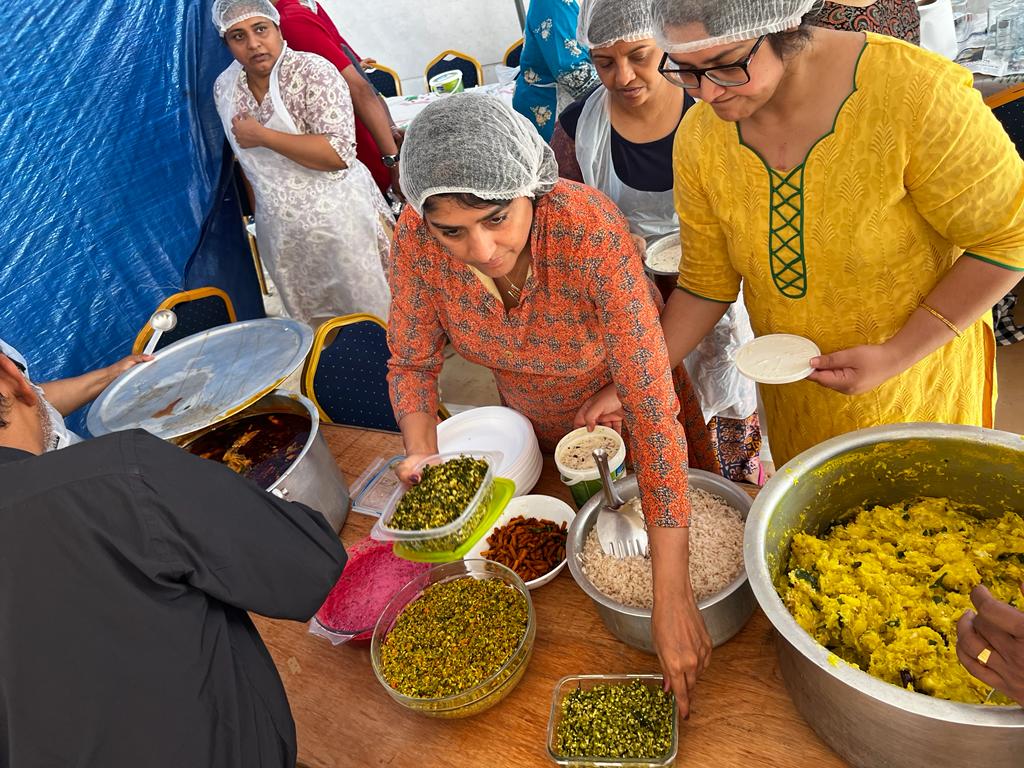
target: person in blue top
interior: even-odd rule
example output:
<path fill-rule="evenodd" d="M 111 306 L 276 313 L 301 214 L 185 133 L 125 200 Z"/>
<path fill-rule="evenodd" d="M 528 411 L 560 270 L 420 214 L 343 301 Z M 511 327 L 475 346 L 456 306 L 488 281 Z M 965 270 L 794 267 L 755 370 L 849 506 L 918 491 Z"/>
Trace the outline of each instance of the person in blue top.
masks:
<path fill-rule="evenodd" d="M 531 120 L 546 141 L 550 141 L 555 125 L 555 119 L 562 109 L 587 92 L 598 80 L 587 51 L 575 38 L 579 8 L 576 0 L 531 0 L 524 30 L 524 44 L 513 104 L 516 111 Z"/>

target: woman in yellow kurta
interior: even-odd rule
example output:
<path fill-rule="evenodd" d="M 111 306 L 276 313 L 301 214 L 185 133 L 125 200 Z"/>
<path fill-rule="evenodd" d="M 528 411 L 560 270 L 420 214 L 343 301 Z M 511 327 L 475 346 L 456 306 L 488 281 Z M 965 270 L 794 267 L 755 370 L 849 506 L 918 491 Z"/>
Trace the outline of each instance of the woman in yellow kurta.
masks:
<path fill-rule="evenodd" d="M 940 57 L 890 37 L 806 27 L 812 0 L 704 3 L 699 0 L 655 0 L 665 51 L 662 73 L 703 102 L 686 114 L 676 138 L 675 190 L 684 250 L 679 285 L 662 318 L 672 360 L 680 360 L 736 298 L 741 282 L 755 334 L 792 333 L 812 338 L 824 354 L 809 362 L 816 370 L 807 382 L 761 387 L 773 455 L 779 465 L 824 439 L 865 426 L 908 421 L 933 421 L 991 426 L 995 398 L 994 347 L 989 309 L 1020 278 L 1024 265 L 1024 163 L 973 87 L 970 73 Z M 607 412 L 615 407 L 603 393 L 585 407 Z"/>

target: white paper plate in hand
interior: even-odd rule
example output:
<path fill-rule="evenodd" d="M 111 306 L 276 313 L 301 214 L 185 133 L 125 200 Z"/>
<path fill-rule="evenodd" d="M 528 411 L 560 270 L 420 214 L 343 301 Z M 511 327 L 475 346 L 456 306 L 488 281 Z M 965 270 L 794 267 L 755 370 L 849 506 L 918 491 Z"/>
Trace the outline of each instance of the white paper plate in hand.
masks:
<path fill-rule="evenodd" d="M 741 347 L 736 353 L 735 363 L 741 374 L 759 383 L 766 384 L 784 384 L 799 381 L 810 376 L 814 369 L 809 364 L 810 359 L 820 355 L 820 350 L 814 342 L 809 339 L 791 334 L 771 334 L 756 338 Z"/>

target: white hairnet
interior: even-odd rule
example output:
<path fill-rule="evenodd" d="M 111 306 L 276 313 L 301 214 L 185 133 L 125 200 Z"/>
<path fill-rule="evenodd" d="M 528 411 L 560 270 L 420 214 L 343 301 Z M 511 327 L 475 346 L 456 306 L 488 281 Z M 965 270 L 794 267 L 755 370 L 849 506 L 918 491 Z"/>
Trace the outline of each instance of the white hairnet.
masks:
<path fill-rule="evenodd" d="M 763 35 L 785 31 L 799 26 L 803 17 L 816 5 L 816 0 L 687 0 L 653 0 L 652 9 L 655 25 L 655 36 L 661 48 L 670 53 L 684 53 L 756 38 Z M 694 24 L 705 27 L 706 38 L 692 41 L 681 41 L 672 28 Z"/>
<path fill-rule="evenodd" d="M 432 195 L 451 193 L 469 193 L 486 200 L 509 200 L 521 197 L 537 198 L 551 190 L 557 181 L 558 171 L 553 152 L 530 122 L 497 97 L 470 93 L 460 93 L 443 97 L 427 106 L 410 124 L 402 146 L 401 187 L 411 205 L 421 215 L 424 201 Z"/>
<path fill-rule="evenodd" d="M 582 45 L 590 49 L 609 47 L 620 41 L 629 42 L 654 38 L 654 24 L 651 12 L 651 0 L 581 0 L 576 39 Z"/>
<path fill-rule="evenodd" d="M 276 24 L 280 23 L 280 15 L 271 0 L 215 0 L 212 9 L 212 17 L 213 23 L 217 28 L 222 38 L 229 28 L 242 21 L 255 17 L 266 17 Z"/>
<path fill-rule="evenodd" d="M 27 362 L 23 355 L 16 349 L 12 346 L 8 344 L 0 337 L 0 353 L 1 353 L 9 358 L 18 365 L 27 376 L 28 367 Z"/>

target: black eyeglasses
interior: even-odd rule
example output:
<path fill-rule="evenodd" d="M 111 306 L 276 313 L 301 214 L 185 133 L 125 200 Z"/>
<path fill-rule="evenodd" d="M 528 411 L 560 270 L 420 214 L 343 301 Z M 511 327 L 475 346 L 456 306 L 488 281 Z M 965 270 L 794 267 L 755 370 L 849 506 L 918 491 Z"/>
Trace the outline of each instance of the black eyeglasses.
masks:
<path fill-rule="evenodd" d="M 672 63 L 667 52 L 664 54 L 658 69 L 661 74 L 671 83 L 685 89 L 696 89 L 700 87 L 702 77 L 706 77 L 712 82 L 723 87 L 733 87 L 743 85 L 751 81 L 748 69 L 751 60 L 768 35 L 762 35 L 757 39 L 750 52 L 744 59 L 735 63 L 700 69 L 682 68 L 666 65 Z"/>

